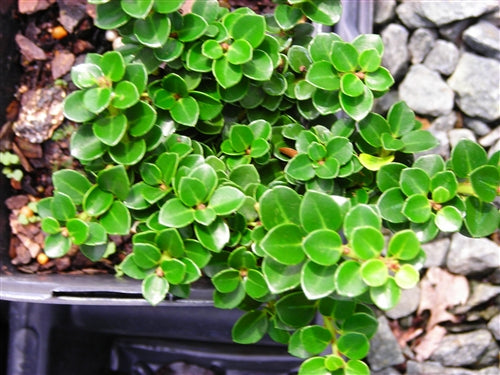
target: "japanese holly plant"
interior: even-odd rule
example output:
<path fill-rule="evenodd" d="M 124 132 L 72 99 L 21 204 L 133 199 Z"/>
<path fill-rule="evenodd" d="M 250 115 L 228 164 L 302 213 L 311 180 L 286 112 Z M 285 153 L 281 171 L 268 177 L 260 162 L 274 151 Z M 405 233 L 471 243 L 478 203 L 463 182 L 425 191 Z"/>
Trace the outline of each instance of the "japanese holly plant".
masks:
<path fill-rule="evenodd" d="M 71 151 L 84 167 L 85 173 L 63 169 L 53 174 L 54 195 L 39 202 L 38 210 L 46 236 L 45 251 L 49 257 L 62 257 L 75 245 L 94 262 L 116 251 L 114 236 L 129 236 L 133 248 L 117 267 L 118 274 L 141 280 L 144 297 L 155 306 L 169 294 L 187 298 L 191 285 L 203 275 L 211 279 L 214 287 L 213 304 L 220 309 L 240 308 L 245 311 L 232 330 L 234 342 L 252 344 L 266 335 L 288 346 L 290 353 L 304 359 L 299 374 L 369 374 L 369 369 L 363 361 L 378 323 L 369 305 L 388 310 L 397 304 L 401 289 L 411 288 L 418 282 L 425 255 L 420 246 L 443 232 L 460 232 L 473 237 L 485 237 L 498 230 L 499 209 L 492 203 L 499 194 L 500 151 L 489 156 L 481 146 L 468 140 L 459 141 L 447 161 L 435 153 L 418 157 L 414 154 L 434 148 L 438 143 L 404 102 L 394 103 L 385 117 L 372 112 L 374 99 L 386 93 L 394 82 L 388 70 L 380 66 L 384 49 L 380 36 L 362 34 L 349 43 L 333 33 L 314 33 L 313 23 L 332 25 L 341 17 L 340 0 L 279 0 L 274 14 L 258 15 L 246 7 L 230 11 L 214 0 L 195 0 L 189 12 L 181 12 L 182 0 L 88 0 L 96 6 L 96 25 L 103 29 L 118 29 L 124 45 L 115 51 L 87 55 L 85 62 L 73 68 L 71 76 L 77 89 L 66 98 L 64 110 L 67 119 L 81 124 L 71 138 Z"/>

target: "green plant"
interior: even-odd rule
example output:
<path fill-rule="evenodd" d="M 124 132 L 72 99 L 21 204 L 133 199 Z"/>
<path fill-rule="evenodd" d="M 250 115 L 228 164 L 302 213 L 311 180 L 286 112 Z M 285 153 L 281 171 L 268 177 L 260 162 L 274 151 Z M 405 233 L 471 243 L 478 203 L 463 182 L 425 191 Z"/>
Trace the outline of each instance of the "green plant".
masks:
<path fill-rule="evenodd" d="M 0 152 L 0 164 L 4 165 L 2 172 L 7 178 L 12 179 L 18 182 L 22 181 L 23 175 L 23 171 L 15 166 L 20 166 L 20 161 L 18 156 L 10 152 Z"/>
<path fill-rule="evenodd" d="M 88 55 L 85 63 L 73 67 L 72 80 L 79 89 L 66 97 L 65 117 L 81 124 L 71 138 L 71 152 L 85 167 L 86 175 L 68 169 L 53 173 L 54 195 L 39 202 L 38 208 L 46 238 L 45 251 L 49 257 L 63 256 L 74 245 L 94 261 L 116 250 L 109 235 L 130 235 L 133 249 L 117 267 L 117 273 L 141 280 L 145 299 L 156 305 L 169 293 L 187 298 L 191 284 L 205 274 L 214 283 L 214 305 L 223 309 L 241 308 L 247 312 L 233 326 L 233 341 L 254 344 L 266 334 L 288 346 L 291 354 L 305 359 L 300 374 L 369 374 L 363 361 L 378 324 L 370 305 L 389 310 L 397 303 L 401 290 L 416 285 L 425 254 L 419 245 L 434 238 L 440 232 L 460 231 L 475 237 L 487 236 L 498 228 L 499 210 L 491 203 L 498 193 L 500 151 L 489 157 L 478 144 L 461 140 L 447 162 L 435 154 L 414 158 L 414 154 L 437 146 L 436 139 L 422 127 L 404 101 L 394 104 L 386 117 L 371 112 L 374 99 L 384 94 L 394 82 L 390 73 L 380 65 L 384 48 L 379 35 L 361 35 L 349 44 L 332 32 L 313 35 L 310 21 L 331 25 L 340 18 L 340 0 L 279 0 L 274 14 L 259 15 L 247 8 L 230 11 L 213 0 L 195 0 L 190 13 L 178 12 L 184 1 L 129 0 L 88 0 L 97 5 L 97 27 L 119 30 L 124 44 L 120 50 Z"/>

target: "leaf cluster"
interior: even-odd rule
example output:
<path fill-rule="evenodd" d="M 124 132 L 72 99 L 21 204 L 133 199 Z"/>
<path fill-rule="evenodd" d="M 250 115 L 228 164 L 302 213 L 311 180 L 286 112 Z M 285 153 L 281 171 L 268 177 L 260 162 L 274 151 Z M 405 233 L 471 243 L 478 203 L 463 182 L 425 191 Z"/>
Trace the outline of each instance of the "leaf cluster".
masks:
<path fill-rule="evenodd" d="M 437 146 L 437 140 L 416 121 L 414 113 L 403 101 L 393 105 L 385 117 L 372 112 L 373 100 L 388 90 L 394 80 L 381 64 L 384 47 L 378 35 L 361 35 L 349 44 L 333 33 L 313 34 L 312 22 L 332 25 L 340 19 L 340 0 L 281 0 L 272 15 L 258 15 L 246 7 L 230 11 L 213 0 L 194 0 L 191 13 L 180 13 L 183 0 L 88 0 L 96 6 L 96 24 L 103 29 L 118 29 L 124 47 L 101 55 L 89 54 L 85 62 L 72 68 L 72 78 L 78 89 L 65 99 L 65 117 L 81 124 L 71 138 L 71 153 L 82 163 L 86 174 L 66 169 L 54 173 L 54 195 L 39 202 L 38 210 L 46 236 L 45 251 L 51 258 L 64 255 L 75 245 L 89 258 L 96 261 L 116 251 L 113 236 L 125 236 L 133 244 L 116 271 L 141 281 L 144 297 L 155 306 L 169 294 L 187 298 L 191 287 L 204 274 L 214 285 L 213 303 L 217 308 L 245 310 L 233 329 L 233 339 L 239 343 L 255 343 L 265 335 L 288 346 L 291 354 L 305 359 L 300 374 L 369 374 L 363 361 L 378 323 L 369 305 L 388 310 L 397 304 L 401 290 L 415 286 L 426 255 L 419 245 L 442 232 L 460 231 L 475 237 L 487 236 L 498 229 L 499 212 L 492 202 L 498 194 L 500 151 L 489 157 L 477 143 L 460 141 L 447 162 L 435 154 L 414 158 L 414 154 Z"/>

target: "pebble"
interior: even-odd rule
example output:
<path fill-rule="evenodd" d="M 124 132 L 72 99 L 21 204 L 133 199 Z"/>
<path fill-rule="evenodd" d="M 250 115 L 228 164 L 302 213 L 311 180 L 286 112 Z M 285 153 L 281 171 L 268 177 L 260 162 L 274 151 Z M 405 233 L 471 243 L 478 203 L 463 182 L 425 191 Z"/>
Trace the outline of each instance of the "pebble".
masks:
<path fill-rule="evenodd" d="M 500 370 L 496 367 L 489 367 L 484 369 L 478 370 L 473 370 L 462 368 L 456 368 L 458 367 L 451 368 L 447 367 L 443 367 L 440 363 L 431 361 L 419 362 L 413 361 L 411 360 L 407 362 L 407 370 L 406 375 L 500 375 Z"/>
<path fill-rule="evenodd" d="M 382 63 L 383 66 L 387 68 L 395 79 L 398 80 L 405 72 L 409 62 L 409 53 L 407 45 L 409 33 L 406 28 L 398 24 L 392 23 L 382 30 L 381 35 L 385 48 Z"/>
<path fill-rule="evenodd" d="M 489 57 L 500 59 L 500 29 L 491 23 L 486 21 L 481 21 L 466 29 L 463 34 L 463 40 L 472 50 Z"/>
<path fill-rule="evenodd" d="M 456 69 L 447 82 L 452 89 L 457 93 L 457 104 L 464 113 L 471 117 L 478 117 L 487 121 L 493 121 L 500 118 L 500 90 L 497 89 L 500 87 L 500 62 L 494 59 L 483 57 L 469 53 L 464 53 L 460 58 Z"/>
<path fill-rule="evenodd" d="M 471 281 L 470 285 L 472 290 L 470 295 L 465 305 L 459 306 L 453 310 L 454 313 L 459 314 L 463 314 L 467 312 L 475 307 L 488 301 L 500 294 L 500 286 L 493 285 L 488 283 L 482 283 L 475 281 Z"/>
<path fill-rule="evenodd" d="M 496 340 L 500 341 L 500 314 L 497 314 L 490 320 L 487 326 L 491 333 L 492 333 Z"/>
<path fill-rule="evenodd" d="M 391 319 L 399 319 L 407 316 L 414 313 L 417 309 L 420 302 L 420 289 L 417 285 L 416 287 L 409 289 L 403 289 L 401 292 L 401 296 L 399 301 L 397 305 L 392 309 L 385 311 L 385 315 Z"/>
<path fill-rule="evenodd" d="M 469 129 L 465 128 L 455 128 L 457 129 L 452 129 L 448 132 L 448 136 L 450 141 L 450 144 L 452 148 L 461 140 L 463 139 L 467 139 L 471 140 L 475 142 L 476 140 L 475 134 Z"/>
<path fill-rule="evenodd" d="M 458 120 L 458 116 L 457 116 L 456 112 L 453 111 L 448 114 L 437 118 L 431 123 L 431 128 L 442 131 L 448 131 L 454 128 Z"/>
<path fill-rule="evenodd" d="M 371 340 L 370 345 L 370 350 L 367 359 L 371 369 L 377 371 L 384 369 L 388 367 L 401 364 L 405 360 L 401 349 L 389 326 L 388 319 L 384 316 L 380 316 L 378 319 L 378 330 Z"/>
<path fill-rule="evenodd" d="M 447 256 L 446 264 L 448 269 L 452 272 L 457 274 L 466 275 L 485 273 L 500 267 L 500 247 L 492 241 L 486 238 L 471 238 L 464 236 L 459 233 L 455 233 L 452 237 L 451 242 L 450 249 Z"/>
<path fill-rule="evenodd" d="M 500 139 L 500 127 L 497 127 L 494 129 L 488 134 L 479 139 L 479 144 L 480 144 L 484 147 L 489 147 L 491 146 Z"/>
<path fill-rule="evenodd" d="M 424 268 L 437 267 L 441 267 L 445 264 L 446 258 L 450 245 L 451 240 L 447 236 L 422 245 L 421 247 L 426 254 L 426 260 L 424 264 Z"/>
<path fill-rule="evenodd" d="M 446 335 L 441 341 L 438 347 L 431 356 L 431 359 L 438 362 L 447 367 L 462 366 L 473 366 L 483 355 L 487 353 L 490 344 L 493 340 L 492 334 L 487 329 L 480 329 L 475 331 L 464 333 Z"/>
<path fill-rule="evenodd" d="M 419 5 L 415 2 L 403 2 L 396 8 L 396 12 L 399 18 L 404 25 L 409 28 L 412 29 L 423 27 L 432 27 L 434 26 L 432 22 L 420 16 L 417 12 Z"/>
<path fill-rule="evenodd" d="M 452 22 L 480 16 L 483 14 L 494 11 L 498 9 L 498 0 L 466 1 L 459 1 L 435 0 L 433 1 L 420 1 L 416 11 L 420 16 L 427 19 L 437 26 L 441 26 Z"/>
<path fill-rule="evenodd" d="M 454 94 L 452 90 L 441 77 L 438 73 L 421 64 L 417 64 L 412 66 L 406 76 L 401 83 L 399 87 L 399 94 L 401 99 L 406 101 L 409 107 L 417 113 L 423 115 L 440 116 L 445 115 L 450 113 L 454 104 Z"/>
<path fill-rule="evenodd" d="M 437 71 L 442 74 L 447 76 L 454 72 L 459 58 L 459 51 L 457 47 L 453 43 L 443 40 L 437 40 L 434 46 L 430 52 L 429 52 L 424 61 L 424 65 L 425 65 L 431 69 Z"/>
<path fill-rule="evenodd" d="M 395 16 L 396 0 L 376 0 L 374 12 L 375 12 L 374 17 L 374 22 L 377 24 L 383 24 L 388 22 Z"/>
<path fill-rule="evenodd" d="M 425 28 L 419 28 L 414 31 L 409 40 L 408 47 L 411 57 L 412 64 L 417 64 L 422 62 L 434 45 L 437 37 L 437 33 L 433 29 Z"/>
<path fill-rule="evenodd" d="M 439 34 L 445 39 L 454 43 L 458 45 L 462 45 L 462 34 L 465 29 L 471 25 L 474 21 L 471 19 L 467 19 L 448 24 L 443 26 L 439 28 Z"/>
<path fill-rule="evenodd" d="M 465 126 L 469 128 L 474 131 L 474 133 L 478 136 L 484 136 L 488 134 L 491 130 L 491 128 L 484 122 L 478 119 L 470 118 L 465 116 L 464 121 Z"/>
<path fill-rule="evenodd" d="M 374 375 L 402 375 L 397 370 L 392 367 L 388 367 L 379 371 L 372 371 L 371 374 Z"/>

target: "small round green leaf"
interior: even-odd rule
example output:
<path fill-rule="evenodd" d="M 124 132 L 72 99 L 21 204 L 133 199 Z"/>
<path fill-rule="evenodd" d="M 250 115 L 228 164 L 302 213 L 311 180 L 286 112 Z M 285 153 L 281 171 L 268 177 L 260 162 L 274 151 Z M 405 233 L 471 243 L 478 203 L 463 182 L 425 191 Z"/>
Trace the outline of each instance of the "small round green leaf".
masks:
<path fill-rule="evenodd" d="M 123 77 L 125 73 L 125 62 L 122 54 L 116 51 L 109 51 L 104 53 L 101 60 L 99 64 L 103 71 L 106 77 L 108 77 L 111 81 L 116 82 L 120 81 Z"/>
<path fill-rule="evenodd" d="M 107 211 L 100 219 L 100 222 L 109 234 L 118 235 L 125 235 L 129 234 L 131 225 L 131 216 L 128 210 L 124 204 L 119 201 L 115 201 Z"/>
<path fill-rule="evenodd" d="M 298 225 L 290 223 L 285 223 L 273 227 L 266 235 L 263 239 L 260 245 L 267 254 L 277 261 L 286 265 L 294 265 L 300 263 L 305 257 L 305 256 L 302 246 L 302 231 Z"/>
<path fill-rule="evenodd" d="M 193 222 L 194 218 L 194 209 L 190 207 L 186 207 L 179 198 L 172 198 L 167 201 L 160 209 L 159 215 L 159 219 L 160 223 L 168 227 L 181 228 L 186 226 Z"/>
<path fill-rule="evenodd" d="M 430 186 L 430 178 L 424 170 L 417 168 L 407 168 L 402 171 L 400 177 L 400 185 L 402 192 L 408 196 L 415 194 L 421 194 L 425 195 L 429 192 Z"/>
<path fill-rule="evenodd" d="M 100 28 L 106 30 L 110 30 L 118 28 L 129 22 L 130 16 L 122 10 L 120 0 L 111 0 L 105 3 L 101 3 L 96 6 L 96 12 L 95 25 Z"/>
<path fill-rule="evenodd" d="M 229 241 L 230 239 L 230 233 L 228 225 L 220 218 L 216 218 L 210 225 L 206 226 L 195 223 L 194 227 L 196 236 L 200 243 L 205 247 L 210 250 L 214 252 L 220 252 Z"/>
<path fill-rule="evenodd" d="M 350 234 L 350 243 L 353 250 L 358 257 L 362 259 L 367 260 L 378 256 L 384 248 L 385 242 L 384 238 L 381 232 L 377 229 L 370 226 L 364 227 L 359 227 L 353 230 Z"/>
<path fill-rule="evenodd" d="M 112 116 L 100 117 L 92 123 L 92 129 L 95 135 L 100 141 L 106 145 L 110 146 L 114 146 L 118 144 L 123 137 L 126 132 L 127 128 L 127 118 L 122 114 L 117 114 L 116 116 Z"/>
<path fill-rule="evenodd" d="M 281 293 L 296 288 L 300 283 L 301 272 L 302 264 L 292 265 L 294 266 L 288 266 L 276 261 L 270 257 L 265 257 L 262 264 L 262 271 L 269 288 L 272 293 Z"/>
<path fill-rule="evenodd" d="M 414 232 L 410 230 L 403 230 L 396 233 L 390 240 L 388 246 L 388 255 L 403 260 L 410 260 L 414 258 L 419 254 L 420 250 L 420 244 Z"/>
<path fill-rule="evenodd" d="M 353 97 L 361 96 L 364 92 L 364 85 L 360 78 L 359 78 L 353 73 L 346 73 L 341 76 L 340 83 L 340 88 L 343 93 L 348 96 Z"/>
<path fill-rule="evenodd" d="M 420 277 L 418 272 L 412 265 L 408 264 L 403 264 L 400 268 L 395 274 L 394 278 L 396 283 L 400 288 L 407 289 L 413 288 L 418 282 Z"/>
<path fill-rule="evenodd" d="M 139 41 L 141 43 L 151 48 L 160 48 L 167 40 L 170 33 L 170 19 L 160 14 L 155 13 L 151 13 L 144 19 L 138 19 L 134 22 L 133 29 L 134 35 Z"/>
<path fill-rule="evenodd" d="M 462 212 L 455 207 L 450 205 L 451 206 L 446 206 L 440 209 L 436 214 L 435 219 L 435 223 L 438 228 L 443 232 L 454 232 L 459 231 L 461 227 L 463 222 L 463 216 Z"/>
<path fill-rule="evenodd" d="M 266 312 L 259 310 L 254 310 L 246 313 L 237 320 L 232 329 L 232 337 L 234 342 L 241 344 L 252 344 L 258 342 L 264 335 L 267 331 L 269 322 Z"/>
<path fill-rule="evenodd" d="M 135 104 L 139 101 L 139 93 L 136 86 L 132 83 L 128 81 L 120 81 L 114 88 L 113 93 L 114 95 L 111 103 L 115 107 L 121 109 L 129 108 Z"/>
<path fill-rule="evenodd" d="M 383 310 L 387 310 L 391 309 L 396 306 L 399 300 L 401 292 L 399 287 L 396 282 L 393 278 L 388 278 L 386 283 L 380 286 L 370 288 L 370 296 L 372 300 L 376 306 Z"/>
<path fill-rule="evenodd" d="M 281 297 L 276 304 L 276 311 L 280 320 L 287 325 L 294 328 L 299 328 L 305 326 L 313 319 L 315 312 L 315 301 L 310 301 L 305 295 L 300 292 L 294 292 Z"/>
<path fill-rule="evenodd" d="M 304 238 L 303 247 L 304 251 L 309 258 L 317 264 L 327 266 L 336 264 L 342 255 L 342 240 L 337 232 L 327 229 L 319 229 L 310 233 Z"/>
<path fill-rule="evenodd" d="M 337 292 L 341 295 L 348 297 L 354 297 L 359 295 L 365 292 L 368 288 L 367 284 L 363 280 L 361 274 L 361 265 L 355 261 L 349 260 L 342 263 L 337 269 L 334 276 L 335 283 Z"/>
<path fill-rule="evenodd" d="M 458 177 L 467 178 L 472 171 L 481 166 L 487 164 L 487 155 L 485 150 L 480 145 L 473 141 L 465 139 L 459 141 L 452 151 L 450 159 L 452 168 Z"/>
<path fill-rule="evenodd" d="M 402 210 L 403 214 L 412 222 L 417 223 L 423 223 L 429 220 L 432 212 L 431 205 L 429 201 L 425 195 L 418 194 L 414 194 L 407 198 L 404 203 Z"/>
<path fill-rule="evenodd" d="M 165 299 L 166 296 L 169 289 L 169 283 L 165 278 L 157 276 L 155 273 L 149 275 L 143 280 L 142 285 L 142 293 L 145 299 L 153 306 L 158 304 Z"/>
<path fill-rule="evenodd" d="M 70 120 L 73 121 L 82 123 L 90 120 L 94 118 L 96 115 L 84 106 L 82 104 L 84 101 L 86 91 L 79 90 L 72 93 L 67 96 L 64 101 L 64 116 Z"/>
<path fill-rule="evenodd" d="M 404 204 L 406 198 L 405 196 L 398 187 L 394 187 L 387 190 L 381 195 L 377 204 L 380 211 L 381 216 L 385 219 L 391 222 L 395 223 L 399 223 L 407 221 L 406 217 L 402 212 Z"/>
<path fill-rule="evenodd" d="M 333 276 L 337 266 L 323 266 L 311 261 L 307 261 L 304 265 L 301 272 L 301 287 L 308 299 L 313 300 L 319 299 L 327 296 L 334 292 L 335 286 Z"/>
<path fill-rule="evenodd" d="M 330 62 L 326 61 L 320 61 L 312 64 L 308 70 L 306 74 L 306 80 L 312 85 L 318 88 L 329 91 L 334 90 L 338 90 L 340 87 L 340 80 L 338 74 L 333 67 Z"/>
<path fill-rule="evenodd" d="M 496 166 L 492 165 L 484 165 L 473 170 L 470 174 L 470 180 L 472 187 L 474 191 L 480 199 L 486 202 L 492 202 L 500 193 L 500 174 L 499 170 Z"/>
<path fill-rule="evenodd" d="M 343 72 L 350 72 L 355 70 L 357 66 L 358 62 L 358 52 L 352 44 L 344 42 L 336 41 L 332 43 L 331 61 L 336 70 Z"/>
<path fill-rule="evenodd" d="M 363 280 L 366 284 L 373 287 L 382 285 L 386 282 L 389 275 L 387 266 L 384 262 L 379 259 L 370 259 L 362 265 L 360 272 Z"/>
<path fill-rule="evenodd" d="M 69 238 L 64 236 L 62 233 L 57 233 L 55 234 L 50 234 L 45 238 L 44 247 L 44 252 L 48 257 L 53 258 L 58 258 L 63 256 L 70 250 L 71 246 L 71 242 Z"/>
<path fill-rule="evenodd" d="M 362 359 L 368 354 L 370 346 L 369 341 L 366 336 L 360 333 L 353 332 L 349 332 L 340 336 L 337 341 L 337 347 L 339 351 L 349 359 Z"/>

